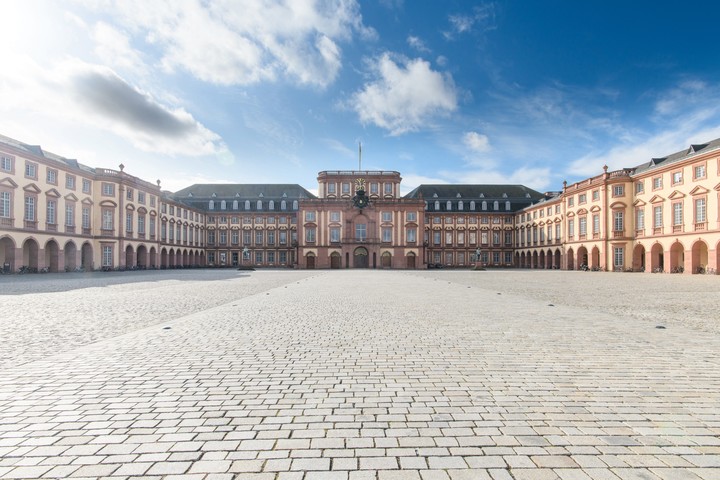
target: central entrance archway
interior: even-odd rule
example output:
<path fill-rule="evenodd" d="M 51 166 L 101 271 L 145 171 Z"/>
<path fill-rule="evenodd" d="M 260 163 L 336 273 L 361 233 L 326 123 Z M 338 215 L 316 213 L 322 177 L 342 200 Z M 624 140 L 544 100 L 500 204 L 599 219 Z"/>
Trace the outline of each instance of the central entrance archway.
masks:
<path fill-rule="evenodd" d="M 369 258 L 367 249 L 363 247 L 357 247 L 354 252 L 354 259 L 353 264 L 354 268 L 369 268 Z"/>
<path fill-rule="evenodd" d="M 341 267 L 341 258 L 340 253 L 336 252 L 333 252 L 330 257 L 331 263 L 331 268 L 334 269 L 340 269 Z"/>

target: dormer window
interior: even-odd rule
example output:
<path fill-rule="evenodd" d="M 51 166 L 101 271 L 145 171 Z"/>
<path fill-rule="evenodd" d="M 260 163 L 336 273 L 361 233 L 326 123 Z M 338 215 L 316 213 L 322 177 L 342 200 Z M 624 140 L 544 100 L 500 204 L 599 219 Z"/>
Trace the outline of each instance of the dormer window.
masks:
<path fill-rule="evenodd" d="M 211 197 L 214 198 L 218 197 L 217 196 L 216 193 L 212 193 Z"/>
<path fill-rule="evenodd" d="M 433 196 L 433 198 L 438 198 L 438 197 L 437 193 L 434 193 Z"/>
<path fill-rule="evenodd" d="M 507 198 L 508 197 L 506 193 L 503 193 L 502 196 L 502 198 Z"/>
<path fill-rule="evenodd" d="M 461 194 L 459 192 L 456 194 L 456 198 L 461 198 Z"/>
<path fill-rule="evenodd" d="M 480 193 L 479 198 L 483 198 L 485 197 L 484 193 Z"/>

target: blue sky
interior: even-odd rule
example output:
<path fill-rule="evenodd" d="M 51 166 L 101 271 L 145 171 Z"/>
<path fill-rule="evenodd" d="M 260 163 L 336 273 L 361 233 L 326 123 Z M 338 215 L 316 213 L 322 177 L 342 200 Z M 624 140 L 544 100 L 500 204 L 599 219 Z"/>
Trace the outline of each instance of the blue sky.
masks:
<path fill-rule="evenodd" d="M 0 133 L 95 167 L 116 168 L 122 162 L 128 172 L 174 191 L 196 182 L 298 183 L 314 191 L 317 171 L 358 168 L 358 142 L 363 142 L 363 168 L 401 171 L 405 192 L 421 183 L 520 183 L 542 191 L 561 189 L 563 180 L 575 181 L 601 173 L 604 163 L 612 169 L 633 166 L 694 144 L 720 137 L 720 53 L 717 30 L 711 20 L 720 14 L 716 2 L 681 2 L 613 1 L 501 1 L 493 2 L 402 0 L 235 1 L 165 0 L 81 1 L 4 0 L 0 22 L 5 37 L 0 46 Z"/>

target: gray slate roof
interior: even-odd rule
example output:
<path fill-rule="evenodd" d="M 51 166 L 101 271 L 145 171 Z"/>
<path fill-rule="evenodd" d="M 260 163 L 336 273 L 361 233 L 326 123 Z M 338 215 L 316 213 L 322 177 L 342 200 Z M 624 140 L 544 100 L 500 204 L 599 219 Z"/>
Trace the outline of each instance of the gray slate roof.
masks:
<path fill-rule="evenodd" d="M 201 199 L 210 199 L 212 198 L 230 200 L 237 199 L 243 199 L 256 200 L 261 198 L 277 200 L 282 199 L 284 194 L 286 198 L 291 200 L 295 199 L 316 198 L 313 194 L 298 184 L 195 184 L 171 194 L 177 200 L 184 200 L 188 198 Z"/>
<path fill-rule="evenodd" d="M 718 138 L 706 143 L 698 144 L 694 144 L 687 148 L 663 157 L 654 158 L 649 161 L 635 167 L 634 174 L 642 173 L 653 169 L 658 168 L 687 159 L 689 157 L 715 149 L 720 148 L 720 138 Z"/>

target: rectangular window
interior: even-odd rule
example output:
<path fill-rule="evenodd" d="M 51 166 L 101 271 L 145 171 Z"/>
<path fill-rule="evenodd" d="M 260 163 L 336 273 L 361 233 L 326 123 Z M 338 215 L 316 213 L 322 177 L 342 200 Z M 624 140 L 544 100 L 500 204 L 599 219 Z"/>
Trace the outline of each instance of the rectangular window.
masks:
<path fill-rule="evenodd" d="M 314 228 L 306 228 L 305 230 L 306 234 L 306 238 L 305 239 L 307 243 L 314 243 L 316 240 L 316 229 Z"/>
<path fill-rule="evenodd" d="M 384 193 L 387 195 L 391 195 L 393 192 L 393 184 L 391 183 L 384 183 Z"/>
<path fill-rule="evenodd" d="M 568 220 L 568 236 L 569 238 L 573 238 L 574 236 L 574 220 L 570 219 L 572 220 Z"/>
<path fill-rule="evenodd" d="M 598 201 L 600 197 L 600 193 L 599 190 L 594 190 L 592 193 L 592 197 L 593 201 Z M 550 214 L 549 210 L 548 213 L 549 214 Z"/>
<path fill-rule="evenodd" d="M 126 232 L 130 234 L 133 230 L 133 213 L 129 211 L 127 212 L 126 213 Z"/>
<path fill-rule="evenodd" d="M 481 234 L 481 244 L 486 245 L 488 244 L 488 232 L 486 231 L 482 231 Z"/>
<path fill-rule="evenodd" d="M 282 245 L 286 245 L 287 243 L 287 231 L 283 230 L 281 230 L 279 234 L 279 244 Z"/>
<path fill-rule="evenodd" d="M 66 174 L 66 188 L 71 190 L 75 190 L 75 182 L 76 178 L 75 176 L 70 174 Z"/>
<path fill-rule="evenodd" d="M 356 240 L 365 241 L 367 238 L 367 225 L 365 224 L 356 224 L 355 232 L 356 234 Z"/>
<path fill-rule="evenodd" d="M 143 215 L 139 215 L 138 218 L 138 233 L 142 235 L 146 234 L 145 229 L 145 216 Z"/>
<path fill-rule="evenodd" d="M 33 163 L 27 162 L 26 161 L 25 168 L 25 177 L 33 179 L 37 179 L 37 165 Z"/>
<path fill-rule="evenodd" d="M 555 227 L 555 236 L 556 240 L 560 240 L 561 238 L 561 226 L 558 222 Z"/>
<path fill-rule="evenodd" d="M 349 194 L 350 192 L 350 184 L 346 182 L 343 182 L 341 186 L 342 190 L 342 194 Z"/>
<path fill-rule="evenodd" d="M 636 211 L 636 230 L 644 230 L 644 209 L 640 208 Z"/>
<path fill-rule="evenodd" d="M 458 231 L 457 234 L 457 244 L 460 245 L 464 245 L 465 243 L 465 233 L 462 231 Z"/>
<path fill-rule="evenodd" d="M 333 243 L 339 243 L 340 241 L 340 228 L 336 227 L 332 227 L 331 229 L 330 227 L 330 242 Z"/>
<path fill-rule="evenodd" d="M 392 238 L 392 229 L 390 228 L 385 227 L 381 229 L 382 235 L 382 242 L 387 243 L 391 242 Z"/>
<path fill-rule="evenodd" d="M 138 202 L 142 204 L 145 204 L 146 200 L 146 196 L 145 192 L 140 192 L 139 190 L 138 195 Z"/>
<path fill-rule="evenodd" d="M 583 236 L 587 234 L 587 221 L 586 217 L 581 217 L 579 220 L 579 234 Z"/>
<path fill-rule="evenodd" d="M 0 217 L 5 218 L 11 218 L 11 193 L 3 190 L 0 194 Z"/>
<path fill-rule="evenodd" d="M 672 184 L 674 185 L 682 183 L 683 178 L 682 177 L 682 171 L 677 171 L 672 173 Z"/>
<path fill-rule="evenodd" d="M 102 195 L 105 196 L 114 196 L 114 184 L 106 182 L 102 182 Z"/>
<path fill-rule="evenodd" d="M 71 227 L 75 225 L 74 220 L 74 206 L 71 202 L 66 204 L 65 215 L 65 225 Z"/>
<path fill-rule="evenodd" d="M 653 190 L 657 190 L 662 188 L 662 177 L 660 176 L 656 177 L 653 177 L 652 181 L 653 183 Z"/>
<path fill-rule="evenodd" d="M 512 263 L 512 252 L 506 252 L 504 253 L 505 257 L 505 263 L 508 264 Z"/>
<path fill-rule="evenodd" d="M 150 199 L 150 206 L 154 208 L 156 205 L 156 198 L 155 196 L 151 196 Z"/>
<path fill-rule="evenodd" d="M 82 192 L 86 194 L 90 194 L 91 192 L 91 181 L 87 179 L 83 179 L 82 182 Z"/>
<path fill-rule="evenodd" d="M 279 254 L 279 262 L 282 266 L 283 265 L 287 263 L 287 252 L 285 251 L 280 251 Z"/>
<path fill-rule="evenodd" d="M 469 242 L 471 245 L 475 245 L 477 242 L 477 232 L 475 231 L 470 231 L 469 236 Z"/>
<path fill-rule="evenodd" d="M 275 245 L 275 231 L 273 230 L 269 230 L 267 233 L 267 245 Z"/>
<path fill-rule="evenodd" d="M 614 247 L 613 250 L 614 265 L 615 269 L 622 269 L 624 266 L 624 248 L 620 247 Z"/>
<path fill-rule="evenodd" d="M 624 230 L 624 212 L 620 211 L 615 211 L 613 214 L 613 228 L 614 232 L 623 232 Z"/>
<path fill-rule="evenodd" d="M 635 190 L 636 194 L 640 194 L 644 192 L 644 182 L 642 181 L 637 181 L 635 185 Z"/>
<path fill-rule="evenodd" d="M 370 193 L 373 194 L 377 195 L 379 192 L 379 184 L 376 182 L 374 182 L 370 184 Z"/>
<path fill-rule="evenodd" d="M 35 221 L 36 219 L 35 201 L 35 197 L 29 196 L 25 196 L 25 212 L 24 219 L 27 221 Z"/>
<path fill-rule="evenodd" d="M 58 215 L 57 208 L 57 202 L 54 200 L 48 200 L 47 205 L 47 223 L 52 225 L 56 225 L 58 223 L 57 219 Z"/>
<path fill-rule="evenodd" d="M 219 235 L 219 244 L 222 245 L 226 245 L 227 243 L 227 230 L 220 230 Z"/>
<path fill-rule="evenodd" d="M 586 194 L 580 194 L 578 198 L 578 203 L 581 204 L 585 204 L 586 202 Z"/>
<path fill-rule="evenodd" d="M 499 245 L 500 243 L 500 232 L 496 231 L 493 231 L 493 245 Z"/>
<path fill-rule="evenodd" d="M 243 245 L 250 245 L 251 241 L 251 231 L 249 230 L 243 230 Z"/>
<path fill-rule="evenodd" d="M 306 211 L 305 214 L 305 221 L 308 222 L 315 222 L 316 217 L 314 211 Z"/>
<path fill-rule="evenodd" d="M 662 206 L 655 206 L 653 209 L 653 224 L 654 228 L 658 228 L 663 226 L 662 218 Z"/>
<path fill-rule="evenodd" d="M 614 185 L 613 188 L 613 196 L 616 197 L 620 197 L 624 195 L 624 185 Z"/>
<path fill-rule="evenodd" d="M 261 251 L 256 251 L 255 254 L 255 263 L 258 264 L 262 264 L 263 262 L 263 252 Z"/>
<path fill-rule="evenodd" d="M 149 222 L 149 234 L 151 239 L 154 238 L 155 238 L 155 219 L 154 217 L 150 217 Z"/>
<path fill-rule="evenodd" d="M 697 198 L 695 201 L 695 223 L 704 223 L 706 220 L 706 198 Z"/>
<path fill-rule="evenodd" d="M 113 211 L 108 209 L 104 209 L 102 212 L 102 229 L 105 230 L 113 230 Z"/>
<path fill-rule="evenodd" d="M 446 231 L 445 234 L 445 245 L 447 246 L 451 246 L 453 243 L 453 236 L 451 231 Z"/>
<path fill-rule="evenodd" d="M 411 243 L 415 243 L 417 240 L 417 229 L 415 228 L 408 228 L 406 238 L 407 236 L 407 242 Z"/>
<path fill-rule="evenodd" d="M 446 252 L 445 257 L 445 264 L 448 265 L 452 265 L 453 261 L 453 253 L 451 252 Z"/>
<path fill-rule="evenodd" d="M 547 238 L 548 242 L 552 241 L 552 225 L 548 225 L 547 228 Z"/>
<path fill-rule="evenodd" d="M 232 230 L 231 235 L 231 241 L 232 245 L 238 245 L 239 243 L 239 231 L 237 230 Z M 192 229 L 191 232 L 192 234 Z M 192 237 L 191 240 L 192 242 Z"/>
<path fill-rule="evenodd" d="M 0 170 L 4 171 L 5 172 L 12 172 L 13 168 L 13 159 L 9 157 L 5 156 L 0 156 Z"/>
<path fill-rule="evenodd" d="M 112 246 L 106 245 L 105 244 L 102 248 L 102 266 L 105 267 L 111 267 L 113 264 L 113 251 Z"/>
<path fill-rule="evenodd" d="M 594 215 L 593 216 L 593 233 L 595 234 L 599 234 L 600 232 L 600 216 L 596 214 Z"/>
<path fill-rule="evenodd" d="M 694 166 L 693 170 L 694 174 L 694 178 L 695 180 L 700 179 L 702 179 L 706 177 L 706 168 L 704 164 L 702 165 L 698 165 Z"/>
<path fill-rule="evenodd" d="M 496 264 L 500 263 L 500 252 L 493 252 L 493 263 Z"/>
<path fill-rule="evenodd" d="M 267 263 L 270 264 L 274 264 L 275 262 L 275 252 L 273 251 L 268 251 L 267 254 Z"/>
<path fill-rule="evenodd" d="M 263 243 L 264 237 L 264 232 L 261 230 L 256 230 L 255 233 L 255 245 L 260 247 Z"/>
<path fill-rule="evenodd" d="M 330 221 L 333 222 L 340 222 L 340 212 L 338 211 L 331 211 L 330 214 Z"/>
<path fill-rule="evenodd" d="M 82 210 L 82 228 L 85 229 L 90 229 L 91 227 L 91 223 L 90 208 L 88 207 L 83 207 Z"/>
<path fill-rule="evenodd" d="M 683 225 L 683 206 L 681 202 L 675 202 L 677 203 L 673 203 L 673 226 Z"/>
<path fill-rule="evenodd" d="M 436 245 L 440 245 L 441 241 L 441 232 L 439 231 L 433 231 L 433 244 Z"/>
<path fill-rule="evenodd" d="M 335 194 L 336 192 L 336 184 L 334 183 L 330 183 L 328 184 L 327 185 L 329 194 Z"/>
<path fill-rule="evenodd" d="M 568 197 L 567 201 L 568 203 L 568 207 L 573 207 L 574 205 L 574 197 Z"/>
<path fill-rule="evenodd" d="M 55 185 L 57 185 L 57 170 L 48 168 L 47 171 L 47 183 Z"/>
<path fill-rule="evenodd" d="M 381 215 L 382 215 L 382 222 L 391 222 L 392 220 L 392 212 L 383 211 Z"/>

